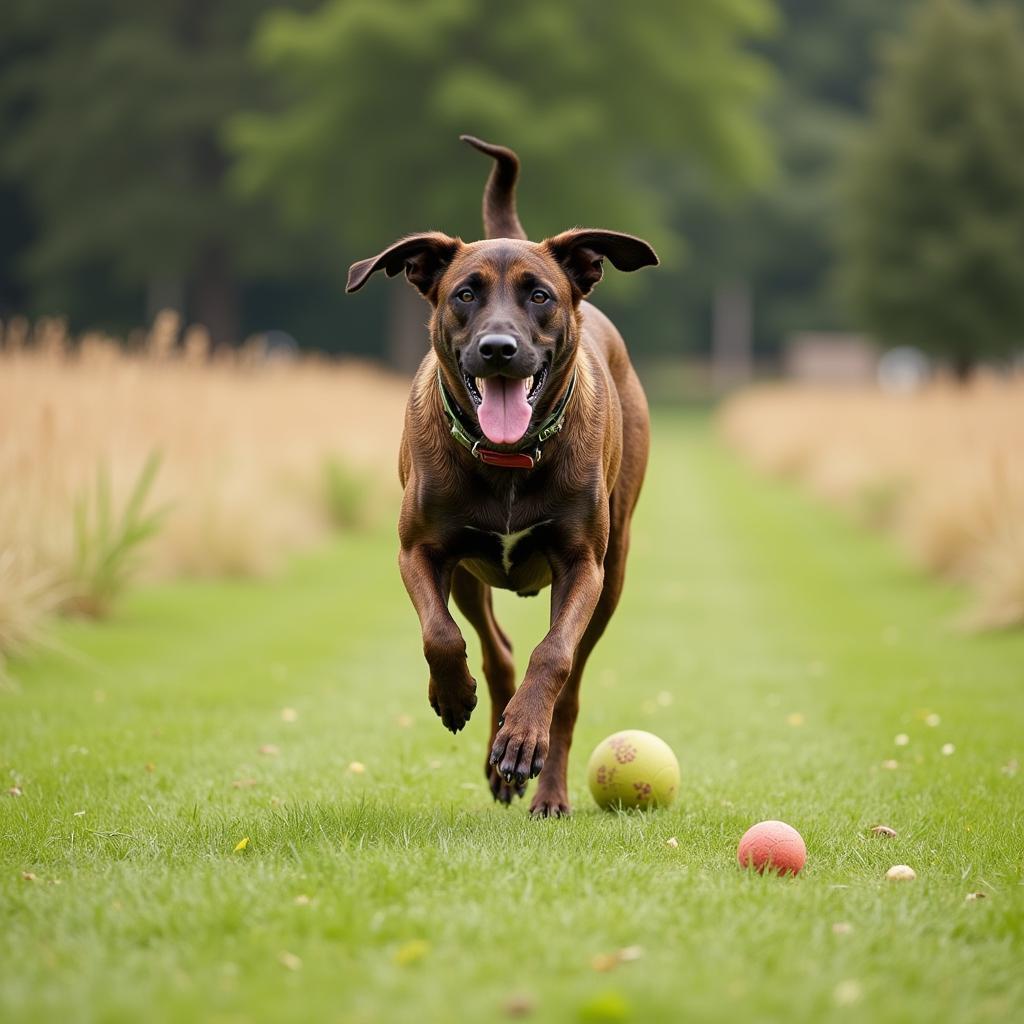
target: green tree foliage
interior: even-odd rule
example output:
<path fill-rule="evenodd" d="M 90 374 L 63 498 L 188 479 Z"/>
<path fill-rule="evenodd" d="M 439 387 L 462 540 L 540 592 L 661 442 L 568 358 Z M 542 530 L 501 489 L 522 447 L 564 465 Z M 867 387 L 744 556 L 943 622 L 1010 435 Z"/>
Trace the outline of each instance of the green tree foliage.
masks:
<path fill-rule="evenodd" d="M 650 0 L 641 7 L 570 0 L 529 0 L 501 5 L 475 0 L 330 0 L 312 15 L 273 14 L 258 37 L 257 55 L 277 85 L 281 102 L 273 113 L 255 112 L 236 120 L 233 137 L 243 158 L 238 179 L 245 191 L 274 197 L 294 224 L 328 224 L 336 235 L 341 263 L 369 253 L 409 230 L 439 228 L 477 238 L 480 232 L 478 205 L 486 164 L 456 141 L 463 131 L 513 146 L 524 159 L 521 217 L 532 238 L 578 224 L 607 226 L 649 236 L 668 255 L 674 241 L 664 228 L 678 191 L 679 168 L 694 160 L 733 184 L 757 179 L 767 165 L 767 150 L 751 112 L 768 78 L 764 64 L 741 46 L 744 38 L 767 29 L 772 9 L 762 0 Z"/>
<path fill-rule="evenodd" d="M 690 336 L 699 339 L 706 331 L 706 313 L 712 291 L 721 281 L 746 280 L 753 294 L 755 335 L 759 351 L 775 351 L 789 332 L 804 329 L 843 329 L 849 321 L 830 284 L 834 267 L 834 227 L 837 205 L 835 180 L 848 139 L 863 117 L 879 39 L 902 25 L 910 0 L 777 0 L 781 27 L 758 48 L 775 69 L 779 83 L 765 107 L 764 120 L 777 152 L 777 173 L 749 195 L 721 197 L 711 180 L 696 178 L 684 203 L 681 224 L 701 257 L 688 269 L 678 302 Z"/>
<path fill-rule="evenodd" d="M 909 343 L 948 359 L 961 376 L 980 358 L 1004 355 L 1024 340 L 1024 31 L 1016 11 L 1003 3 L 983 8 L 957 0 L 929 0 L 914 17 L 909 35 L 891 51 L 875 97 L 873 115 L 849 166 L 842 237 L 843 257 L 842 278 L 853 307 L 866 327 L 886 341 Z"/>
<path fill-rule="evenodd" d="M 140 290 L 163 282 L 187 287 L 192 314 L 207 323 L 218 337 L 232 341 L 238 330 L 237 273 L 270 259 L 265 231 L 251 203 L 240 203 L 224 186 L 227 158 L 219 138 L 226 116 L 253 100 L 258 85 L 247 51 L 252 22 L 271 6 L 270 0 L 162 3 L 157 0 L 92 0 L 86 5 L 55 0 L 14 0 L 4 6 L 5 60 L 0 79 L 0 104 L 12 128 L 0 153 L 0 170 L 28 193 L 38 233 L 23 259 L 24 274 L 35 287 L 37 305 L 52 309 L 74 308 L 91 281 L 112 279 L 118 287 Z"/>

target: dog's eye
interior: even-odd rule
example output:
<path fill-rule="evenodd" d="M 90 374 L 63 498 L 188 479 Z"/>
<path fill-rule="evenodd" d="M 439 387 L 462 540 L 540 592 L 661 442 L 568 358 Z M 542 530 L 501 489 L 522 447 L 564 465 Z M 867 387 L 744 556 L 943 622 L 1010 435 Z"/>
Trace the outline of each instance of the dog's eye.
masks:
<path fill-rule="evenodd" d="M 472 303 L 475 299 L 475 294 L 470 288 L 463 288 L 457 292 L 456 297 L 458 300 L 464 303 Z"/>
<path fill-rule="evenodd" d="M 549 294 L 545 291 L 541 289 L 535 289 L 531 295 L 531 302 L 538 304 L 542 304 L 548 302 L 550 298 Z"/>

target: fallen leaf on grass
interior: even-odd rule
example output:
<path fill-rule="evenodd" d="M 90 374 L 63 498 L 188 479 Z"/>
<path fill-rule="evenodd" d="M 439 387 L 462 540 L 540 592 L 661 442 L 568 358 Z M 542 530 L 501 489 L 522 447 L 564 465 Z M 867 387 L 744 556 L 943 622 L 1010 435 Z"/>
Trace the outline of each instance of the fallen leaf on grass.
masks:
<path fill-rule="evenodd" d="M 278 745 L 268 743 L 260 746 L 259 749 L 259 753 L 266 756 L 277 756 L 280 752 Z"/>
<path fill-rule="evenodd" d="M 312 898 L 305 894 L 301 894 L 295 897 L 294 902 L 296 905 L 303 906 L 309 906 L 312 902 Z"/>
<path fill-rule="evenodd" d="M 25 881 L 32 882 L 37 880 L 37 877 L 34 873 L 26 871 L 22 871 L 22 879 Z"/>
<path fill-rule="evenodd" d="M 420 961 L 426 956 L 430 949 L 429 943 L 423 940 L 417 939 L 405 943 L 396 949 L 393 956 L 394 963 L 399 966 L 410 966 Z"/>
<path fill-rule="evenodd" d="M 365 765 L 362 762 L 354 761 L 349 764 L 348 769 L 349 773 L 360 775 L 365 773 L 366 769 Z"/>
<path fill-rule="evenodd" d="M 895 770 L 899 768 L 899 762 L 894 759 L 887 759 L 881 763 L 881 768 L 888 770 Z"/>
<path fill-rule="evenodd" d="M 287 969 L 291 971 L 299 971 L 302 967 L 302 960 L 296 955 L 287 951 L 280 951 L 278 958 L 280 963 Z"/>
<path fill-rule="evenodd" d="M 246 778 L 244 779 L 237 779 L 232 782 L 232 787 L 236 789 L 246 788 L 258 785 L 258 780 L 254 778 Z"/>
<path fill-rule="evenodd" d="M 897 831 L 886 825 L 879 824 L 870 829 L 871 833 L 877 836 L 890 838 L 894 838 L 898 835 Z"/>
<path fill-rule="evenodd" d="M 1009 777 L 1016 775 L 1019 769 L 1019 763 L 1016 759 L 1012 759 L 1000 769 L 1003 774 Z"/>
<path fill-rule="evenodd" d="M 643 948 L 637 945 L 622 948 L 613 953 L 601 953 L 594 956 L 591 961 L 592 969 L 599 972 L 607 972 L 612 970 L 620 964 L 634 961 L 640 959 L 644 953 Z"/>
<path fill-rule="evenodd" d="M 146 772 L 151 773 L 155 771 L 156 767 L 155 763 L 151 762 L 146 762 L 144 766 Z"/>
<path fill-rule="evenodd" d="M 288 723 L 293 723 L 297 721 L 298 717 L 298 711 L 295 709 L 290 707 L 286 707 L 281 710 L 281 720 Z"/>
<path fill-rule="evenodd" d="M 7 791 L 9 796 L 14 797 L 19 797 L 23 796 L 23 792 L 20 787 L 16 786 L 12 786 Z"/>
<path fill-rule="evenodd" d="M 832 932 L 836 935 L 850 935 L 853 931 L 853 926 L 848 922 L 836 922 L 832 924 Z"/>
<path fill-rule="evenodd" d="M 793 712 L 788 715 L 786 720 L 789 725 L 793 727 L 800 727 L 804 725 L 806 720 L 804 715 L 799 712 Z"/>
<path fill-rule="evenodd" d="M 233 852 L 235 853 L 243 851 L 248 847 L 251 839 L 247 836 L 241 839 L 235 846 Z"/>
<path fill-rule="evenodd" d="M 510 995 L 505 1001 L 503 1008 L 505 1015 L 511 1017 L 522 1017 L 527 1016 L 533 1012 L 536 1007 L 536 1000 L 531 996 L 524 993 Z"/>
<path fill-rule="evenodd" d="M 396 719 L 396 724 L 401 728 L 410 728 L 414 723 L 414 719 L 409 714 L 399 714 Z"/>
<path fill-rule="evenodd" d="M 988 894 L 984 892 L 973 892 L 966 894 L 965 901 L 974 901 L 984 899 L 986 899 Z"/>

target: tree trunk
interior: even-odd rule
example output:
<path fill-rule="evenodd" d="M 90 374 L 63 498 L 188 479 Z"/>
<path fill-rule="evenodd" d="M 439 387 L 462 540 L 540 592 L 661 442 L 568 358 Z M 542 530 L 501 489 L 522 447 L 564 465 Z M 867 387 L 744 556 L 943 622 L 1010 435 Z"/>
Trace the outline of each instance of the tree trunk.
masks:
<path fill-rule="evenodd" d="M 428 326 L 429 308 L 423 299 L 405 282 L 394 281 L 390 284 L 391 292 L 388 310 L 387 339 L 387 357 L 390 364 L 395 370 L 410 376 L 415 372 L 427 351 L 429 344 Z"/>
<path fill-rule="evenodd" d="M 971 354 L 963 352 L 955 353 L 952 359 L 952 368 L 955 378 L 960 385 L 965 385 L 970 381 L 976 367 L 976 358 Z"/>
<path fill-rule="evenodd" d="M 240 329 L 240 304 L 237 284 L 234 278 L 229 258 L 223 245 L 217 242 L 207 242 L 201 250 L 194 282 L 192 309 L 193 319 L 208 329 L 213 346 L 238 344 Z"/>
<path fill-rule="evenodd" d="M 146 324 L 152 324 L 158 313 L 166 309 L 171 309 L 183 315 L 186 307 L 184 282 L 180 277 L 159 275 L 151 277 L 147 284 L 146 293 Z"/>
<path fill-rule="evenodd" d="M 753 317 L 751 288 L 747 282 L 739 280 L 719 284 L 715 289 L 713 301 L 712 348 L 712 381 L 716 392 L 726 391 L 749 382 L 753 375 Z"/>

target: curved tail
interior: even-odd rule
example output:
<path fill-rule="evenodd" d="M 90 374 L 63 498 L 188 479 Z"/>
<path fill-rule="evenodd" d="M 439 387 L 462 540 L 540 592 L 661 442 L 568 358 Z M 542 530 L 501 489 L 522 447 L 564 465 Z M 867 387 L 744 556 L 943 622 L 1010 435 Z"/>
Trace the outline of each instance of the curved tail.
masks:
<path fill-rule="evenodd" d="M 460 139 L 482 152 L 492 157 L 495 161 L 485 187 L 483 199 L 483 219 L 486 238 L 512 238 L 526 240 L 527 236 L 519 221 L 516 209 L 515 188 L 519 170 L 519 159 L 513 151 L 505 147 L 488 143 L 469 135 L 461 135 Z"/>

